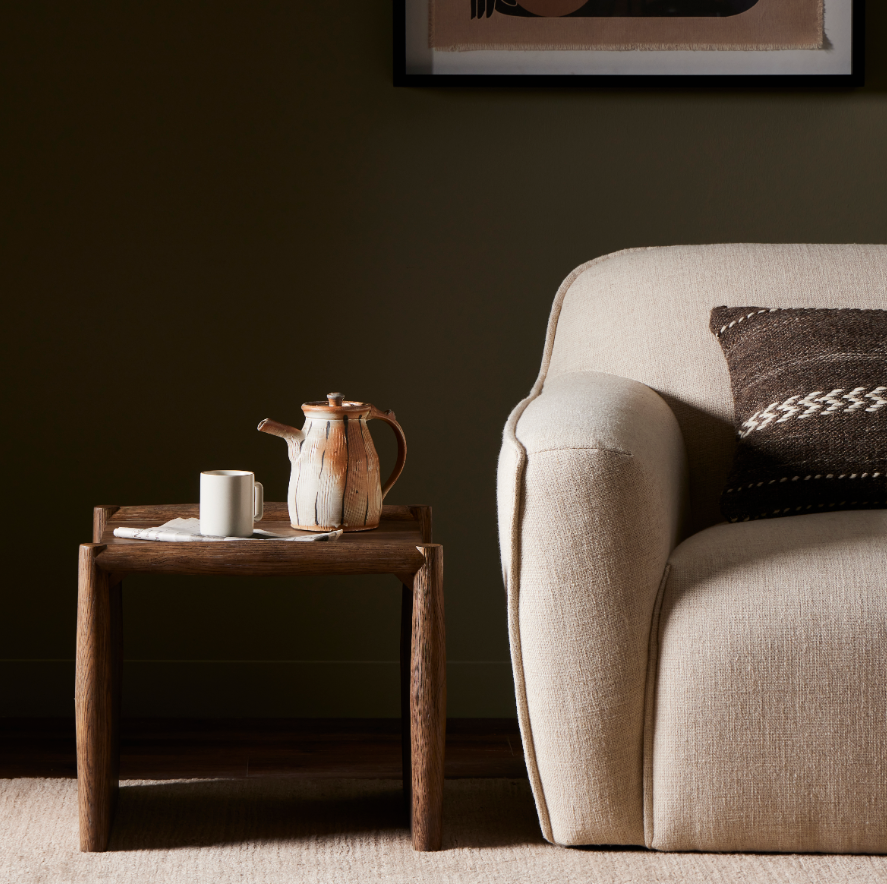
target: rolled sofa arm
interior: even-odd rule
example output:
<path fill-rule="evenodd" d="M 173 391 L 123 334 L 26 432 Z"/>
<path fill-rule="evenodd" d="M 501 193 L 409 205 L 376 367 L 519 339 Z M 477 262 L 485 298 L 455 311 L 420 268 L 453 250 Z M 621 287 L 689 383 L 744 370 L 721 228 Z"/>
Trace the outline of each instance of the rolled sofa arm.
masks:
<path fill-rule="evenodd" d="M 498 473 L 499 530 L 504 573 L 508 596 L 509 632 L 521 730 L 529 774 L 545 838 L 558 844 L 644 844 L 643 805 L 643 751 L 644 699 L 650 629 L 655 601 L 669 555 L 678 540 L 687 484 L 686 456 L 681 431 L 671 410 L 659 395 L 639 382 L 597 372 L 576 372 L 553 377 L 514 410 L 506 426 Z"/>

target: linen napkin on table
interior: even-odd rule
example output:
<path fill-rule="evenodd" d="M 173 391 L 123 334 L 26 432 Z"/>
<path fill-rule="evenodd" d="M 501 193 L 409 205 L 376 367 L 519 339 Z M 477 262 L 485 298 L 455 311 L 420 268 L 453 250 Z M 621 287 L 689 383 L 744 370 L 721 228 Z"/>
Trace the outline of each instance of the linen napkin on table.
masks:
<path fill-rule="evenodd" d="M 177 518 L 153 528 L 131 528 L 121 527 L 114 530 L 114 536 L 128 539 L 177 542 L 213 541 L 241 541 L 259 539 L 293 542 L 335 541 L 343 534 L 342 530 L 299 536 L 284 536 L 260 529 L 254 529 L 252 538 L 200 535 L 200 520 L 196 518 Z"/>

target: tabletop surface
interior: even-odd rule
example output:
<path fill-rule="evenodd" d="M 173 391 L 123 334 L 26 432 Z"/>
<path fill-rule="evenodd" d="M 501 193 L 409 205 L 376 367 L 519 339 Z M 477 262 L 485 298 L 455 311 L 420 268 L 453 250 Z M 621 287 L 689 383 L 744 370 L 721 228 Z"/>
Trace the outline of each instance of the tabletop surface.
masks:
<path fill-rule="evenodd" d="M 417 547 L 431 540 L 431 507 L 409 506 L 384 506 L 379 527 L 369 531 L 344 533 L 338 540 L 296 543 L 268 540 L 171 542 L 134 540 L 114 537 L 113 530 L 119 527 L 156 527 L 171 519 L 199 517 L 199 504 L 122 506 L 109 513 L 99 542 L 106 547 L 98 556 L 98 565 L 105 570 L 152 570 L 197 573 L 411 573 L 421 566 L 422 557 Z M 289 536 L 313 534 L 291 528 L 285 503 L 270 502 L 265 504 L 265 517 L 255 525 L 265 530 Z"/>
<path fill-rule="evenodd" d="M 141 528 L 156 527 L 174 518 L 199 518 L 199 504 L 178 504 L 153 506 L 121 507 L 108 520 L 101 540 L 103 544 L 156 544 L 164 541 L 142 541 L 115 537 L 112 532 L 118 527 Z M 355 544 L 373 544 L 393 542 L 423 543 L 421 524 L 414 515 L 411 507 L 397 506 L 384 506 L 379 527 L 368 531 L 346 532 L 336 541 L 316 541 L 316 543 Z M 314 532 L 295 529 L 291 527 L 285 503 L 270 502 L 265 504 L 265 518 L 255 523 L 255 527 L 286 536 L 311 536 Z M 178 546 L 183 542 L 171 542 Z M 236 540 L 231 544 L 240 545 Z"/>

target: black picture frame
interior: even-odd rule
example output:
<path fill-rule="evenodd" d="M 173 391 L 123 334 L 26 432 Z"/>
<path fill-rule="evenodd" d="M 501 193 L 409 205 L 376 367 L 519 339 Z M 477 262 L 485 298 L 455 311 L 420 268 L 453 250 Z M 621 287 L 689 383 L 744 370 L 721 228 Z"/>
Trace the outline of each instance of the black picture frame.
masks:
<path fill-rule="evenodd" d="M 545 88 L 697 88 L 852 88 L 864 86 L 865 79 L 865 0 L 852 0 L 851 68 L 849 73 L 833 74 L 786 74 L 664 75 L 506 74 L 442 74 L 409 72 L 407 60 L 407 4 L 414 0 L 394 0 L 394 37 L 393 82 L 396 87 L 424 87 Z"/>

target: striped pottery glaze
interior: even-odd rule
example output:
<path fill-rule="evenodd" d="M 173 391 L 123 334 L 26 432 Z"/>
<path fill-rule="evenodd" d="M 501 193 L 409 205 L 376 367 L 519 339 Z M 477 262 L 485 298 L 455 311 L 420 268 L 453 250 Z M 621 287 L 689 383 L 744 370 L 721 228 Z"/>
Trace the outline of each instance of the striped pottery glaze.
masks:
<path fill-rule="evenodd" d="M 312 531 L 327 531 L 341 528 L 347 532 L 369 530 L 378 527 L 383 501 L 402 471 L 406 454 L 406 442 L 403 432 L 392 411 L 383 412 L 368 403 L 347 400 L 339 393 L 329 393 L 326 401 L 314 401 L 303 404 L 305 422 L 301 430 L 267 419 L 259 423 L 258 430 L 286 439 L 292 467 L 287 500 L 290 519 L 294 528 Z M 393 427 L 398 443 L 397 462 L 385 485 L 381 484 L 379 461 L 367 423 L 373 419 L 381 419 Z"/>

